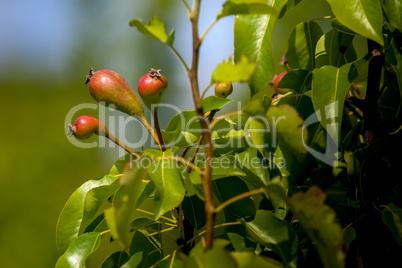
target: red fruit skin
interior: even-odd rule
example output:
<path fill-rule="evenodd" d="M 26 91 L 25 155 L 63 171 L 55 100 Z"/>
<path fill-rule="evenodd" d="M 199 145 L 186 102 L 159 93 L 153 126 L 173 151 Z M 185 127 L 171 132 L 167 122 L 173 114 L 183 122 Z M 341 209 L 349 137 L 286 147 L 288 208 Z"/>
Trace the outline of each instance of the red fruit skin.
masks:
<path fill-rule="evenodd" d="M 166 79 L 163 75 L 157 76 L 152 76 L 152 75 L 148 73 L 141 77 L 138 84 L 138 92 L 147 107 L 150 109 L 152 104 L 159 104 L 164 93 L 166 92 L 168 84 Z"/>
<path fill-rule="evenodd" d="M 278 85 L 281 80 L 287 73 L 288 72 L 283 72 L 278 75 L 275 75 L 271 82 L 274 88 L 275 92 L 280 94 L 284 94 L 290 91 L 288 90 L 290 89 L 286 89 L 278 88 Z"/>
<path fill-rule="evenodd" d="M 89 85 L 89 90 L 91 95 L 96 101 L 101 102 L 105 102 L 106 107 L 111 104 L 115 105 L 117 110 L 121 111 L 130 115 L 144 117 L 144 112 L 142 104 L 137 95 L 133 91 L 130 86 L 127 82 L 122 76 L 115 72 L 110 70 L 99 70 L 93 74 L 90 78 Z"/>
<path fill-rule="evenodd" d="M 103 135 L 104 137 L 107 130 L 104 124 L 96 118 L 88 116 L 80 116 L 75 122 L 74 126 L 70 125 L 68 126 L 70 131 L 69 135 L 70 134 L 73 135 L 79 139 L 86 139 L 93 135 L 94 133 L 98 135 Z"/>

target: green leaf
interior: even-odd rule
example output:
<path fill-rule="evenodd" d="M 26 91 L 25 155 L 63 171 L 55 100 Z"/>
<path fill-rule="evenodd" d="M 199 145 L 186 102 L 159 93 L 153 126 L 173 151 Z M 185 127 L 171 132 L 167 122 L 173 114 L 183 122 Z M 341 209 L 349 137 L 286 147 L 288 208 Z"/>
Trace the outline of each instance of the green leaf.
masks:
<path fill-rule="evenodd" d="M 365 59 L 360 59 L 354 62 L 344 65 L 340 68 L 337 68 L 333 66 L 324 66 L 318 69 L 313 70 L 312 90 L 311 99 L 319 121 L 333 139 L 338 146 L 339 142 L 340 124 L 341 126 L 343 107 L 345 98 L 351 84 L 356 77 L 360 68 L 366 61 Z M 320 114 L 325 111 L 325 115 Z"/>
<path fill-rule="evenodd" d="M 162 160 L 156 160 L 153 165 L 149 169 L 149 175 L 154 183 L 156 188 L 155 195 L 153 199 L 154 204 L 154 208 L 153 212 L 155 215 L 155 219 L 157 219 L 171 209 L 179 205 L 183 199 L 185 194 L 185 191 L 182 179 L 178 169 L 177 162 L 176 160 L 168 159 L 164 159 Z M 160 152 L 160 157 L 166 157 L 173 156 L 173 153 L 171 149 L 169 149 L 163 152 Z"/>
<path fill-rule="evenodd" d="M 114 199 L 113 207 L 105 211 L 105 219 L 111 231 L 112 237 L 120 242 L 121 246 L 125 249 L 129 246 L 129 235 L 131 222 L 135 211 L 139 204 L 141 199 L 141 195 L 145 190 L 148 184 L 149 183 L 145 180 L 148 166 L 153 160 L 146 156 L 142 156 L 133 162 L 132 168 L 125 172 L 121 180 L 121 184 L 124 186 L 123 191 L 123 197 Z"/>
<path fill-rule="evenodd" d="M 138 252 L 136 253 L 130 257 L 130 259 L 122 266 L 120 267 L 125 268 L 135 268 L 140 267 L 140 264 L 142 260 L 143 253 L 142 252 Z"/>
<path fill-rule="evenodd" d="M 162 19 L 158 17 L 155 17 L 147 24 L 138 19 L 134 19 L 129 22 L 130 27 L 137 27 L 138 31 L 146 35 L 150 36 L 159 40 L 164 43 L 168 44 L 170 46 L 174 45 L 173 44 L 175 31 L 173 29 L 171 32 L 168 37 L 166 32 L 166 28 L 165 23 Z"/>
<path fill-rule="evenodd" d="M 232 251 L 236 251 L 241 252 L 245 251 L 252 252 L 254 253 L 254 249 L 251 247 L 247 247 L 245 242 L 245 238 L 242 236 L 235 233 L 234 233 L 229 232 L 219 236 L 219 238 L 222 238 L 230 241 L 230 245 L 226 246 L 226 248 Z"/>
<path fill-rule="evenodd" d="M 237 267 L 235 260 L 231 256 L 228 251 L 223 248 L 229 244 L 228 240 L 216 239 L 214 242 L 214 247 L 208 251 L 204 251 L 203 247 L 201 242 L 197 243 L 190 253 L 190 257 L 191 258 L 187 259 L 185 267 L 198 268 L 202 268 L 206 267 L 211 268 L 233 268 Z"/>
<path fill-rule="evenodd" d="M 206 218 L 205 213 L 201 213 L 199 212 L 204 210 L 204 202 L 199 198 L 195 195 L 192 196 L 186 197 L 185 197 L 182 203 L 182 207 L 184 214 L 188 220 L 195 230 L 199 230 L 206 225 Z"/>
<path fill-rule="evenodd" d="M 357 33 L 345 26 L 346 25 L 341 24 L 337 18 L 334 18 L 331 22 L 331 26 L 336 30 L 343 33 L 351 35 L 357 35 Z"/>
<path fill-rule="evenodd" d="M 180 148 L 185 147 L 196 144 L 202 132 L 196 111 L 192 110 L 193 111 L 184 111 L 177 114 L 172 118 L 167 127 L 166 130 L 162 130 L 162 134 L 165 144 L 169 144 L 170 147 L 175 146 Z M 203 109 L 204 113 L 208 112 L 215 109 L 219 109 L 225 105 L 231 102 L 233 100 L 220 98 L 214 96 L 210 96 L 202 100 Z"/>
<path fill-rule="evenodd" d="M 349 248 L 350 243 L 356 238 L 356 233 L 354 228 L 352 227 L 348 227 L 343 230 L 343 234 L 345 243 L 345 252 L 347 252 Z"/>
<path fill-rule="evenodd" d="M 402 245 L 402 208 L 399 207 L 392 203 L 391 203 L 386 206 L 384 206 L 384 211 L 382 216 L 382 220 L 388 227 L 391 231 L 396 241 L 401 245 Z"/>
<path fill-rule="evenodd" d="M 254 73 L 256 67 L 255 63 L 250 61 L 246 56 L 242 56 L 234 65 L 231 60 L 227 61 L 224 61 L 215 68 L 212 74 L 211 80 L 211 84 L 219 82 L 224 82 L 228 81 L 233 82 L 248 82 L 251 78 Z"/>
<path fill-rule="evenodd" d="M 280 219 L 284 220 L 288 211 L 287 200 L 287 188 L 283 182 L 283 180 L 278 177 L 276 177 L 271 180 L 269 184 L 268 184 L 264 187 L 266 195 L 271 203 L 274 210 L 273 211 L 274 216 L 275 216 Z"/>
<path fill-rule="evenodd" d="M 129 260 L 129 258 L 128 254 L 124 251 L 117 251 L 107 257 L 103 262 L 101 266 L 101 268 L 116 268 L 120 267 L 124 264 Z"/>
<path fill-rule="evenodd" d="M 346 27 L 359 34 L 378 43 L 383 46 L 384 42 L 382 32 L 383 17 L 382 13 L 382 9 L 380 4 L 378 0 L 342 0 L 344 1 L 336 0 L 327 0 L 328 4 L 329 3 L 334 14 L 341 24 L 345 25 Z"/>
<path fill-rule="evenodd" d="M 305 69 L 310 71 L 315 68 L 315 51 L 316 45 L 323 33 L 320 27 L 317 23 L 313 21 L 303 22 L 298 24 L 291 34 L 288 41 L 288 50 L 286 54 L 287 60 L 292 69 Z"/>
<path fill-rule="evenodd" d="M 214 191 L 218 199 L 222 203 L 238 195 L 249 191 L 247 185 L 244 181 L 237 177 L 229 177 L 214 181 L 215 186 L 216 186 Z M 225 214 L 230 221 L 234 221 L 239 218 L 243 218 L 248 219 L 253 218 L 256 213 L 254 203 L 252 197 L 249 197 L 238 200 L 237 202 L 233 203 L 225 208 Z"/>
<path fill-rule="evenodd" d="M 134 160 L 133 156 L 131 154 L 127 154 L 122 157 L 118 159 L 110 170 L 109 173 L 109 175 L 113 175 L 114 176 L 122 174 L 124 170 L 125 165 L 129 162 Z"/>
<path fill-rule="evenodd" d="M 259 188 L 264 186 L 268 184 L 270 176 L 267 165 L 266 158 L 262 158 L 258 157 L 258 149 L 250 147 L 245 151 L 235 155 L 236 163 L 239 168 L 246 173 L 246 177 L 244 179 L 251 185 L 255 188 Z"/>
<path fill-rule="evenodd" d="M 256 63 L 256 70 L 249 84 L 251 91 L 251 96 L 265 89 L 273 78 L 275 70 L 275 66 L 272 53 L 272 37 L 274 26 L 277 20 L 278 16 L 273 14 L 267 15 L 251 15 L 236 15 L 234 30 L 234 49 L 235 61 L 238 62 L 244 55 L 251 61 Z M 273 7 L 279 11 L 286 4 L 286 0 L 273 1 Z"/>
<path fill-rule="evenodd" d="M 115 192 L 119 185 L 118 180 L 113 176 L 107 175 L 101 179 L 88 181 L 79 187 L 70 197 L 64 207 L 59 217 L 56 229 L 56 244 L 60 253 L 62 253 L 67 249 L 71 242 L 81 234 L 82 234 L 86 227 L 95 216 L 101 205 Z"/>
<path fill-rule="evenodd" d="M 305 145 L 308 136 L 307 129 L 303 125 L 303 119 L 299 115 L 295 108 L 287 104 L 276 106 L 271 106 L 266 115 L 270 128 L 267 130 L 269 134 L 269 140 L 267 141 L 272 147 L 276 146 L 278 142 L 277 137 L 283 144 L 283 146 L 286 146 L 298 159 L 302 159 L 307 152 Z"/>
<path fill-rule="evenodd" d="M 295 229 L 287 222 L 276 218 L 271 212 L 263 210 L 258 210 L 254 220 L 249 222 L 242 221 L 243 225 L 245 225 L 247 233 L 250 238 L 251 239 L 264 246 L 270 248 L 288 265 L 296 267 L 298 255 L 298 242 Z"/>
<path fill-rule="evenodd" d="M 252 252 L 231 252 L 231 256 L 236 260 L 237 266 L 235 267 L 242 268 L 258 267 L 271 268 L 284 268 L 283 264 L 271 258 L 270 258 L 263 256 L 259 256 Z"/>
<path fill-rule="evenodd" d="M 353 36 L 339 32 L 335 30 L 332 30 L 321 36 L 321 37 L 317 43 L 316 48 L 315 55 L 315 59 L 316 67 L 320 67 L 326 65 L 331 65 L 337 67 L 341 66 L 348 62 L 351 62 L 357 59 L 356 52 L 353 47 L 352 40 L 353 40 Z M 345 51 L 341 54 L 341 49 Z"/>
<path fill-rule="evenodd" d="M 267 133 L 269 128 L 269 124 L 264 116 L 253 116 L 248 118 L 245 128 L 245 138 L 250 147 L 256 148 L 260 152 L 263 157 L 267 157 L 268 155 L 267 151 L 269 148 L 269 144 L 266 142 L 267 138 Z"/>
<path fill-rule="evenodd" d="M 389 21 L 391 25 L 398 29 L 400 31 L 402 31 L 402 1 L 400 0 L 383 0 L 383 7 Z"/>
<path fill-rule="evenodd" d="M 399 86 L 399 90 L 402 98 L 402 50 L 401 45 L 399 45 L 395 39 L 393 39 L 386 53 L 385 61 L 392 66 L 393 70 L 395 71 Z"/>
<path fill-rule="evenodd" d="M 69 267 L 74 268 L 81 267 L 83 268 L 87 266 L 85 264 L 88 257 L 95 251 L 96 251 L 100 244 L 101 236 L 99 233 L 86 233 L 74 239 L 69 246 L 62 256 L 61 255 L 55 266 L 57 268 L 65 268 Z"/>
<path fill-rule="evenodd" d="M 271 103 L 271 98 L 275 92 L 273 87 L 271 86 L 267 88 L 266 89 L 266 90 L 258 92 L 252 96 L 248 104 L 242 108 L 242 111 L 246 114 L 252 116 L 264 116 Z"/>
<path fill-rule="evenodd" d="M 218 12 L 217 19 L 218 20 L 226 16 L 241 14 L 278 14 L 278 10 L 270 5 L 268 5 L 266 0 L 228 0 L 223 5 L 223 9 Z"/>
<path fill-rule="evenodd" d="M 220 157 L 217 157 L 212 159 L 211 163 L 212 171 L 212 180 L 215 180 L 231 176 L 237 176 L 241 177 L 246 176 L 246 172 L 245 174 L 241 169 L 237 168 L 235 162 L 234 164 L 235 159 L 233 157 L 229 156 L 224 156 Z M 201 184 L 202 182 L 201 177 L 199 173 L 193 170 L 190 174 L 190 178 L 192 183 L 195 184 Z M 200 168 L 204 168 L 205 164 L 205 162 L 206 161 L 202 162 L 198 165 Z"/>
<path fill-rule="evenodd" d="M 311 85 L 311 72 L 307 70 L 301 69 L 297 69 L 289 72 L 284 76 L 278 84 L 279 89 L 280 88 L 285 88 L 290 89 L 297 93 L 301 94 L 304 92 L 308 91 Z"/>
<path fill-rule="evenodd" d="M 149 236 L 148 232 L 144 230 L 137 230 L 134 234 L 131 243 L 129 251 L 129 256 L 137 255 L 138 253 L 142 253 L 142 259 L 141 263 L 138 267 L 150 267 L 160 260 L 163 256 L 160 242 L 152 236 Z"/>
<path fill-rule="evenodd" d="M 344 267 L 345 254 L 343 250 L 343 237 L 342 228 L 339 223 L 336 222 L 336 215 L 334 210 L 324 203 L 326 196 L 318 187 L 312 185 L 307 192 L 301 192 L 293 194 L 288 200 L 289 206 L 295 217 L 299 219 L 301 225 L 316 246 L 322 261 L 325 267 Z"/>
<path fill-rule="evenodd" d="M 292 9 L 298 4 L 302 1 L 300 0 L 288 0 L 286 4 L 282 9 L 280 13 L 279 19 L 280 18 L 281 18 L 288 12 Z"/>

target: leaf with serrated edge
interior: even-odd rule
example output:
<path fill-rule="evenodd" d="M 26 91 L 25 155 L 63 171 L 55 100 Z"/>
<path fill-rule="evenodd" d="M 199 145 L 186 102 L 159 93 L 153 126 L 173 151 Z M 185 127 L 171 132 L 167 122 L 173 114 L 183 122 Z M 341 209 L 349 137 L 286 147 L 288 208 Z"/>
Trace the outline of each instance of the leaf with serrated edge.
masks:
<path fill-rule="evenodd" d="M 162 19 L 158 17 L 155 17 L 147 24 L 138 19 L 134 19 L 130 21 L 129 25 L 132 27 L 137 27 L 138 31 L 139 31 L 144 34 L 150 36 L 159 40 L 164 43 L 166 43 L 171 46 L 173 44 L 174 36 L 174 31 L 171 32 L 169 36 L 166 33 L 166 28 L 165 23 Z"/>
<path fill-rule="evenodd" d="M 212 74 L 211 83 L 222 82 L 220 81 L 241 82 L 248 82 L 251 78 L 254 72 L 255 68 L 255 63 L 251 62 L 244 56 L 235 64 L 230 61 L 224 61 L 216 67 Z"/>

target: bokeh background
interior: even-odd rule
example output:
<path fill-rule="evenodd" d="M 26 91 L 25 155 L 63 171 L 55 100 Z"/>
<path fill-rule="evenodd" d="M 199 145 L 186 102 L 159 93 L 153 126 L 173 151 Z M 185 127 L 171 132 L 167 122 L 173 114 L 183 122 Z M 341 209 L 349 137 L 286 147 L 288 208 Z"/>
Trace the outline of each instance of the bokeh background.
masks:
<path fill-rule="evenodd" d="M 155 14 L 166 20 L 167 30 L 176 29 L 175 47 L 189 64 L 191 57 L 191 31 L 185 8 L 180 0 L 171 1 L 155 0 L 71 0 L 67 1 L 41 0 L 0 0 L 0 267 L 54 267 L 58 254 L 55 244 L 55 229 L 59 213 L 74 190 L 87 180 L 101 177 L 106 174 L 118 157 L 119 149 L 115 147 L 85 149 L 74 146 L 66 137 L 67 129 L 65 122 L 67 114 L 74 106 L 84 103 L 94 103 L 84 82 L 89 69 L 111 69 L 123 75 L 135 90 L 140 77 L 152 67 L 160 69 L 169 81 L 169 89 L 163 100 L 184 110 L 192 109 L 192 100 L 186 75 L 179 62 L 166 46 L 147 36 L 142 35 L 128 25 L 129 20 L 137 17 L 148 23 Z M 233 16 L 221 20 L 207 36 L 201 50 L 200 73 L 200 87 L 204 89 L 208 85 L 211 73 L 216 65 L 233 54 Z M 277 64 L 286 51 L 288 35 L 299 21 L 330 15 L 330 8 L 324 0 L 304 0 L 298 6 L 277 23 L 274 34 L 274 56 Z M 224 2 L 223 0 L 204 0 L 202 9 L 200 27 L 201 33 L 212 22 Z M 230 97 L 235 100 L 225 111 L 237 108 L 237 102 L 247 103 L 249 96 L 247 87 L 235 84 L 234 94 Z M 116 126 L 107 126 L 123 133 L 135 143 L 138 125 L 133 121 L 126 129 L 120 129 Z M 161 125 L 165 128 L 173 115 L 173 111 L 162 112 Z M 84 114 L 96 116 L 98 111 L 88 109 L 75 112 L 72 121 Z M 329 20 L 319 20 L 324 32 L 328 30 Z M 278 63 L 278 73 L 283 71 Z"/>

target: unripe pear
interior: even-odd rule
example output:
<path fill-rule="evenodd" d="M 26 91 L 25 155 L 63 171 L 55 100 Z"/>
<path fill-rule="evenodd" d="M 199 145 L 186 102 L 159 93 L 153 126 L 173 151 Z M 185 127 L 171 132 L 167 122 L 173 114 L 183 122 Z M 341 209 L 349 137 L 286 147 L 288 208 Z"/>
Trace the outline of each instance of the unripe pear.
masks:
<path fill-rule="evenodd" d="M 152 104 L 159 104 L 163 95 L 167 89 L 167 81 L 165 77 L 160 73 L 160 69 L 156 70 L 152 68 L 150 72 L 141 77 L 138 84 L 138 92 L 142 99 L 145 105 L 150 109 Z"/>
<path fill-rule="evenodd" d="M 108 131 L 104 124 L 96 118 L 88 116 L 81 116 L 76 120 L 74 125 L 68 124 L 69 131 L 68 135 L 72 136 L 73 135 L 79 139 L 86 139 L 95 134 L 103 136 L 105 136 Z"/>
<path fill-rule="evenodd" d="M 284 94 L 290 91 L 289 89 L 285 88 L 278 88 L 278 85 L 281 80 L 287 73 L 288 72 L 283 72 L 279 74 L 274 76 L 271 82 L 271 83 L 273 86 L 276 93 L 280 94 Z"/>
<path fill-rule="evenodd" d="M 110 70 L 100 70 L 95 73 L 91 67 L 89 75 L 87 77 L 86 83 L 89 83 L 89 90 L 91 95 L 96 101 L 105 103 L 105 107 L 114 104 L 116 109 L 127 114 L 142 118 L 145 117 L 143 107 L 141 102 L 137 95 L 133 91 L 127 82 L 122 76 L 115 72 Z"/>
<path fill-rule="evenodd" d="M 215 86 L 215 96 L 221 98 L 227 98 L 233 91 L 233 87 L 231 82 L 217 82 Z"/>

